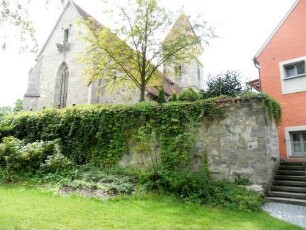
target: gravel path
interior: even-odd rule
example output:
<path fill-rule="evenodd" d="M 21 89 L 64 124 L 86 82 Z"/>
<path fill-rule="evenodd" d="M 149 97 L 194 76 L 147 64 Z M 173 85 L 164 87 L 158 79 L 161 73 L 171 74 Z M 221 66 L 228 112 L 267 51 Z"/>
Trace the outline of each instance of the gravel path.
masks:
<path fill-rule="evenodd" d="M 306 207 L 304 206 L 295 205 L 269 202 L 269 203 L 264 204 L 263 209 L 267 212 L 272 216 L 282 220 L 302 227 L 306 230 Z"/>

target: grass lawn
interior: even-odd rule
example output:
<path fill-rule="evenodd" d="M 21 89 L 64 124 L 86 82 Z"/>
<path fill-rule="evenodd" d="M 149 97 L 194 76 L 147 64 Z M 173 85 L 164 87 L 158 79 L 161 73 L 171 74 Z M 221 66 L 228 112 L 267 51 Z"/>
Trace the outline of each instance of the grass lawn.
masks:
<path fill-rule="evenodd" d="M 246 213 L 210 208 L 197 205 L 186 204 L 169 197 L 163 197 L 151 195 L 125 198 L 119 198 L 103 201 L 97 199 L 87 198 L 76 196 L 62 196 L 34 188 L 31 188 L 18 185 L 12 186 L 0 185 L 0 229 L 110 229 L 143 229 L 147 230 L 154 229 L 246 229 L 288 229 L 292 230 L 300 228 L 272 218 L 264 213 Z"/>

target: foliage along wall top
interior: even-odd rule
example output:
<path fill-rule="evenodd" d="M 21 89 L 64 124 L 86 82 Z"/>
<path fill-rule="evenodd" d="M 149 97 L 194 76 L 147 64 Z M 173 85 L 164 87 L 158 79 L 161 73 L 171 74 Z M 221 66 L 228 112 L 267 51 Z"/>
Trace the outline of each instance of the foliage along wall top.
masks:
<path fill-rule="evenodd" d="M 12 114 L 3 118 L 0 122 L 0 140 L 6 136 L 14 136 L 29 142 L 40 140 L 48 141 L 58 139 L 61 144 L 63 154 L 68 156 L 79 164 L 90 162 L 105 166 L 112 165 L 118 161 L 126 150 L 126 142 L 130 134 L 127 130 L 143 127 L 148 124 L 155 129 L 165 149 L 170 149 L 174 147 L 170 144 L 177 135 L 183 134 L 186 126 L 191 125 L 195 123 L 204 116 L 211 117 L 218 114 L 221 108 L 229 104 L 238 103 L 255 100 L 263 103 L 269 116 L 278 124 L 281 118 L 281 107 L 275 100 L 264 94 L 248 94 L 243 96 L 234 98 L 222 97 L 205 100 L 201 100 L 194 102 L 176 102 L 159 105 L 152 102 L 141 103 L 134 105 L 118 105 L 114 106 L 106 105 L 100 105 L 78 106 L 60 110 L 54 109 L 46 109 L 40 112 L 24 112 Z"/>

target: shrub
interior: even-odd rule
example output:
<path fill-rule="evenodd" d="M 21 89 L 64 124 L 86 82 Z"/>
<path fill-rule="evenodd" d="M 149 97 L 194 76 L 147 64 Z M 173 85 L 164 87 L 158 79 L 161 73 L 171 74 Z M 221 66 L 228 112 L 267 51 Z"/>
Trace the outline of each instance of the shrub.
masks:
<path fill-rule="evenodd" d="M 163 87 L 162 86 L 159 90 L 159 94 L 158 101 L 159 104 L 162 104 L 167 102 L 165 94 Z"/>
<path fill-rule="evenodd" d="M 33 180 L 40 183 L 51 185 L 51 187 L 62 188 L 72 190 L 80 189 L 84 191 L 89 190 L 98 190 L 101 192 L 112 195 L 117 194 L 130 194 L 134 192 L 136 185 L 135 185 L 137 181 L 135 176 L 128 175 L 124 175 L 122 172 L 118 173 L 108 169 L 99 168 L 90 164 L 81 166 L 73 165 L 69 164 L 69 167 L 62 167 L 55 172 L 47 172 L 43 170 L 38 175 L 33 177 Z"/>
<path fill-rule="evenodd" d="M 171 102 L 173 102 L 178 101 L 177 94 L 175 92 L 173 95 L 172 93 Z"/>
<path fill-rule="evenodd" d="M 178 101 L 196 101 L 201 99 L 201 98 L 200 94 L 195 91 L 194 89 L 190 88 L 186 90 L 180 95 L 179 94 Z"/>
<path fill-rule="evenodd" d="M 25 173 L 30 173 L 32 174 L 38 171 L 42 163 L 46 160 L 48 156 L 53 154 L 54 145 L 56 144 L 56 141 L 45 142 L 41 141 L 26 144 L 25 142 L 13 137 L 5 137 L 0 145 L 0 169 L 3 179 L 9 181 L 13 181 L 19 176 Z"/>
<path fill-rule="evenodd" d="M 67 169 L 70 166 L 72 166 L 72 162 L 65 156 L 62 154 L 61 153 L 60 147 L 57 143 L 54 147 L 53 154 L 48 156 L 44 163 L 41 164 L 41 170 L 45 173 L 57 173 L 61 170 Z"/>
<path fill-rule="evenodd" d="M 211 185 L 211 194 L 214 194 L 208 199 L 207 203 L 211 204 L 215 206 L 232 208 L 233 209 L 237 209 L 243 211 L 260 211 L 263 201 L 263 197 L 259 194 L 253 191 L 249 191 L 242 187 L 234 184 L 227 181 L 213 181 Z"/>
<path fill-rule="evenodd" d="M 19 154 L 18 150 L 22 148 L 23 144 L 23 142 L 15 138 L 11 137 L 7 137 L 3 139 L 3 143 L 1 144 L 0 145 L 0 160 L 1 164 L 0 173 L 1 173 L 3 178 L 8 181 L 12 181 L 17 177 L 16 173 L 18 170 L 19 172 L 22 167 L 22 159 L 21 154 Z"/>
<path fill-rule="evenodd" d="M 244 91 L 242 84 L 241 79 L 240 73 L 239 73 L 235 71 L 226 71 L 226 72 L 218 74 L 215 76 L 211 76 L 210 74 L 208 81 L 206 82 L 207 86 L 207 89 L 201 91 L 202 97 L 203 99 L 210 98 L 225 95 L 233 97 L 238 95 Z"/>
<path fill-rule="evenodd" d="M 249 212 L 261 210 L 261 207 L 263 200 L 262 196 L 255 192 L 246 190 L 245 188 L 241 187 L 227 181 L 217 181 L 211 178 L 208 173 L 204 171 L 200 172 L 182 171 L 184 172 L 172 171 L 174 172 L 165 171 L 157 175 L 150 171 L 142 175 L 140 182 L 144 185 L 146 189 L 163 191 L 167 193 L 174 194 L 186 201 L 194 202 L 196 203 L 221 207 L 225 207 L 242 211 L 247 211 Z"/>

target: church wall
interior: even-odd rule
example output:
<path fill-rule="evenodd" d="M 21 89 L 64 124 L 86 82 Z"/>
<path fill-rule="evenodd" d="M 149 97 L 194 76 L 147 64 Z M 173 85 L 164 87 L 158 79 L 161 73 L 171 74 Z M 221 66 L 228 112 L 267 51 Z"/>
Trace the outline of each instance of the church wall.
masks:
<path fill-rule="evenodd" d="M 82 54 L 86 45 L 85 41 L 81 38 L 81 33 L 85 34 L 87 30 L 86 26 L 79 25 L 78 21 L 81 19 L 80 15 L 72 5 L 69 5 L 52 34 L 52 35 L 45 47 L 37 63 L 33 68 L 33 72 L 37 75 L 34 77 L 41 80 L 39 81 L 34 81 L 40 93 L 40 97 L 32 98 L 25 97 L 26 105 L 24 110 L 39 110 L 45 107 L 58 107 L 58 103 L 59 91 L 55 88 L 60 86 L 57 80 L 59 69 L 63 62 L 67 63 L 69 70 L 69 74 L 67 94 L 67 106 L 70 106 L 74 104 L 95 104 L 99 103 L 112 104 L 116 104 L 135 103 L 139 101 L 139 92 L 137 89 L 121 88 L 115 91 L 105 90 L 102 94 L 98 92 L 98 88 L 97 84 L 86 86 L 86 77 L 84 73 L 84 65 L 80 63 L 79 58 Z M 70 45 L 70 51 L 59 53 L 56 44 L 59 43 L 63 44 L 65 29 L 69 29 L 69 36 L 68 41 Z M 29 79 L 29 84 L 34 83 Z"/>
<path fill-rule="evenodd" d="M 29 71 L 29 75 L 28 82 L 27 91 L 26 91 L 23 104 L 24 104 L 24 109 L 27 110 L 38 110 L 37 106 L 38 106 L 39 97 L 40 93 L 40 79 L 41 61 L 38 61 L 36 65 Z"/>
<path fill-rule="evenodd" d="M 101 92 L 100 101 L 100 103 L 105 104 L 133 104 L 139 102 L 140 96 L 140 91 L 138 88 L 134 88 L 120 87 L 119 89 L 113 90 L 107 89 Z"/>
<path fill-rule="evenodd" d="M 36 110 L 38 110 L 44 107 L 57 107 L 57 102 L 55 102 L 55 89 L 58 70 L 63 62 L 67 63 L 69 70 L 69 74 L 67 94 L 67 106 L 71 106 L 73 104 L 87 104 L 88 100 L 88 88 L 85 83 L 85 77 L 83 73 L 83 65 L 77 60 L 82 50 L 84 50 L 85 44 L 80 35 L 80 27 L 78 24 L 78 20 L 80 20 L 80 16 L 73 6 L 69 5 L 48 42 L 39 60 L 42 65 L 36 65 L 33 69 L 39 68 L 41 70 L 35 72 L 40 72 L 40 96 Z M 63 44 L 64 36 L 64 30 L 69 28 L 69 36 L 68 41 L 70 45 L 70 51 L 59 53 L 56 44 L 59 43 Z"/>
<path fill-rule="evenodd" d="M 181 87 L 184 88 L 189 88 L 191 87 L 196 89 L 199 90 L 203 88 L 204 79 L 203 78 L 203 71 L 202 67 L 197 60 L 194 59 L 189 63 L 184 64 L 183 67 L 182 76 Z M 198 67 L 200 71 L 200 79 L 198 76 Z"/>
<path fill-rule="evenodd" d="M 188 63 L 182 63 L 181 66 L 181 76 L 175 75 L 175 71 L 173 66 L 167 66 L 165 67 L 167 76 L 171 76 L 172 80 L 174 80 L 178 86 L 182 88 L 183 89 L 189 88 L 193 88 L 197 90 L 203 89 L 204 87 L 203 67 L 202 66 L 195 58 Z M 198 68 L 199 66 L 200 74 L 200 80 L 198 77 Z"/>
<path fill-rule="evenodd" d="M 80 28 L 78 24 L 80 17 L 72 5 L 69 5 L 52 36 L 44 52 L 44 63 L 42 77 L 45 79 L 42 92 L 44 92 L 42 103 L 47 107 L 58 105 L 54 105 L 56 80 L 58 69 L 63 62 L 67 63 L 69 70 L 67 102 L 67 106 L 71 106 L 73 104 L 87 104 L 88 98 L 88 90 L 85 84 L 85 77 L 83 73 L 83 65 L 78 61 L 78 57 L 83 49 L 84 49 L 85 43 L 81 38 L 79 34 Z M 69 35 L 68 40 L 70 47 L 69 51 L 60 53 L 57 49 L 56 44 L 59 43 L 63 43 L 65 29 L 69 29 Z"/>

